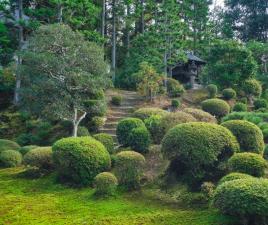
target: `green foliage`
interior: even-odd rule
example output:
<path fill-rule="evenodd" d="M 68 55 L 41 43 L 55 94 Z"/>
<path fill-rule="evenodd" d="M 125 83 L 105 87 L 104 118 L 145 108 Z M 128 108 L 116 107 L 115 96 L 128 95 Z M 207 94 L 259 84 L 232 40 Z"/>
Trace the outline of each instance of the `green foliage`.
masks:
<path fill-rule="evenodd" d="M 262 132 L 259 127 L 258 127 L 254 124 L 250 122 L 242 120 L 231 120 L 220 124 L 223 126 L 229 129 L 234 135 L 237 139 L 240 145 L 240 151 L 250 152 L 257 153 L 262 155 L 264 150 L 264 145 L 263 136 Z"/>
<path fill-rule="evenodd" d="M 255 218 L 262 217 L 267 217 L 268 203 L 268 180 L 266 179 L 250 178 L 252 179 L 239 179 L 223 183 L 216 189 L 213 201 L 213 205 L 221 211 L 222 213 L 235 216 L 242 220 L 247 220 L 247 223 L 251 220 L 251 224 L 258 224 Z"/>
<path fill-rule="evenodd" d="M 262 88 L 260 82 L 258 80 L 254 79 L 247 79 L 249 80 L 245 80 L 242 87 L 245 93 L 249 96 L 259 97 L 260 96 L 262 92 Z"/>
<path fill-rule="evenodd" d="M 15 150 L 5 150 L 0 152 L 0 166 L 3 167 L 7 168 L 10 167 L 16 167 L 21 165 L 22 161 L 22 156 L 20 152 Z"/>
<path fill-rule="evenodd" d="M 218 89 L 216 85 L 212 84 L 211 84 L 207 86 L 208 96 L 210 98 L 215 98 L 217 95 Z"/>
<path fill-rule="evenodd" d="M 267 168 L 267 163 L 265 159 L 261 156 L 258 154 L 247 152 L 243 152 L 245 153 L 238 153 L 234 154 L 230 159 L 229 158 L 228 165 L 231 171 L 236 172 L 238 172 L 248 174 L 253 176 L 260 177 L 264 176 L 265 169 Z"/>
<path fill-rule="evenodd" d="M 264 99 L 256 99 L 254 102 L 254 109 L 257 110 L 263 108 L 267 109 L 268 104 L 266 100 Z"/>
<path fill-rule="evenodd" d="M 185 90 L 182 84 L 180 84 L 180 82 L 176 80 L 171 78 L 167 78 L 166 80 L 167 90 L 169 97 L 180 97 L 185 91 Z"/>
<path fill-rule="evenodd" d="M 73 137 L 69 138 L 64 138 L 58 141 L 54 144 L 52 148 L 53 152 L 53 159 L 57 170 L 59 174 L 61 179 L 69 181 L 76 184 L 85 185 L 92 184 L 93 180 L 97 174 L 106 170 L 110 168 L 111 164 L 110 156 L 108 152 L 103 145 L 98 141 L 90 137 L 80 137 L 76 138 Z"/>
<path fill-rule="evenodd" d="M 101 127 L 103 127 L 105 123 L 105 119 L 103 117 L 95 116 L 88 122 L 87 126 L 90 130 L 92 132 L 97 132 L 99 131 Z"/>
<path fill-rule="evenodd" d="M 181 104 L 179 100 L 175 99 L 172 99 L 171 104 L 172 107 L 176 109 L 180 107 Z"/>
<path fill-rule="evenodd" d="M 214 99 L 209 99 L 202 102 L 201 105 L 203 110 L 217 117 L 218 118 L 220 118 L 226 115 L 230 112 L 230 107 L 227 102 L 224 101 L 224 100 L 213 98 Z"/>
<path fill-rule="evenodd" d="M 239 103 L 236 103 L 233 107 L 232 111 L 237 112 L 246 112 L 247 110 L 247 105 L 241 102 L 237 102 Z"/>
<path fill-rule="evenodd" d="M 24 155 L 29 152 L 29 151 L 38 147 L 40 146 L 34 145 L 26 145 L 28 146 L 24 146 L 19 149 L 21 150 L 19 150 L 22 155 Z"/>
<path fill-rule="evenodd" d="M 96 190 L 95 194 L 99 196 L 103 196 L 105 197 L 114 195 L 118 184 L 117 178 L 111 173 L 109 172 L 101 172 L 103 173 L 99 173 L 95 178 L 94 185 L 95 183 Z"/>
<path fill-rule="evenodd" d="M 190 114 L 194 117 L 197 121 L 202 122 L 217 123 L 217 119 L 209 113 L 206 112 L 200 109 L 192 108 L 186 108 L 182 110 L 184 111 L 183 112 Z"/>
<path fill-rule="evenodd" d="M 23 158 L 23 163 L 32 167 L 35 167 L 39 169 L 45 170 L 49 170 L 53 169 L 52 151 L 52 148 L 50 147 L 39 147 L 32 149 L 25 154 Z"/>
<path fill-rule="evenodd" d="M 242 97 L 240 100 L 241 103 L 247 104 L 248 102 L 248 101 L 247 97 Z"/>
<path fill-rule="evenodd" d="M 129 189 L 136 189 L 140 187 L 140 182 L 141 176 L 143 172 L 145 164 L 145 158 L 139 153 L 132 151 L 123 151 L 117 154 L 117 159 L 115 165 L 115 173 L 119 180 L 119 184 L 124 186 Z"/>
<path fill-rule="evenodd" d="M 114 153 L 114 142 L 113 137 L 108 134 L 104 133 L 97 133 L 99 134 L 95 134 L 93 137 L 104 145 L 106 149 L 110 154 Z"/>
<path fill-rule="evenodd" d="M 158 144 L 160 144 L 163 136 L 164 131 L 161 125 L 161 122 L 162 116 L 158 115 L 153 115 L 146 119 L 145 120 L 145 125 L 150 133 L 153 143 Z"/>
<path fill-rule="evenodd" d="M 239 150 L 239 145 L 236 140 L 236 139 L 228 129 L 216 124 L 200 122 L 192 122 L 178 125 L 171 129 L 169 131 L 165 136 L 162 142 L 162 148 L 161 150 L 165 157 L 176 163 L 175 166 L 178 173 L 184 179 L 192 186 L 200 183 L 205 180 L 217 179 L 226 173 L 227 161 L 231 155 Z"/>
<path fill-rule="evenodd" d="M 117 124 L 116 132 L 118 141 L 121 145 L 129 146 L 130 141 L 130 134 L 132 130 L 132 129 L 140 127 L 145 127 L 144 123 L 140 119 L 136 118 L 126 118 L 122 120 Z"/>
<path fill-rule="evenodd" d="M 5 150 L 19 150 L 20 148 L 20 147 L 16 142 L 4 139 L 0 139 L 0 152 L 1 152 Z"/>
<path fill-rule="evenodd" d="M 121 95 L 116 95 L 118 96 L 112 96 L 111 103 L 114 105 L 118 106 L 122 104 L 122 101 L 123 99 Z"/>
<path fill-rule="evenodd" d="M 90 136 L 90 134 L 87 128 L 83 126 L 79 126 L 78 128 L 77 135 L 79 137 L 86 136 Z"/>
<path fill-rule="evenodd" d="M 267 146 L 266 144 L 263 157 L 267 160 L 268 160 L 268 146 L 267 148 L 268 144 Z"/>
<path fill-rule="evenodd" d="M 201 186 L 201 193 L 203 193 L 209 201 L 210 198 L 211 200 L 211 196 L 212 198 L 215 190 L 215 185 L 211 182 L 204 182 Z"/>
<path fill-rule="evenodd" d="M 219 180 L 218 185 L 222 184 L 222 183 L 231 181 L 241 179 L 249 179 L 254 177 L 248 174 L 241 173 L 235 172 L 233 172 L 229 174 L 220 179 L 220 182 Z"/>
<path fill-rule="evenodd" d="M 263 122 L 263 121 L 267 121 L 268 123 L 268 113 L 258 112 L 234 112 L 229 114 L 223 118 L 222 119 L 223 123 L 224 121 L 233 120 L 246 120 L 255 124 L 259 124 Z"/>
<path fill-rule="evenodd" d="M 228 100 L 236 98 L 236 91 L 234 89 L 230 88 L 227 88 L 222 91 L 222 96 L 223 94 L 224 99 Z"/>
<path fill-rule="evenodd" d="M 130 148 L 140 153 L 144 153 L 148 152 L 149 146 L 151 142 L 150 135 L 150 134 L 146 127 L 144 126 L 140 127 L 134 128 L 130 131 L 129 138 L 129 144 Z"/>
<path fill-rule="evenodd" d="M 139 118 L 140 119 L 144 121 L 146 119 L 153 115 L 158 115 L 163 116 L 167 114 L 168 114 L 168 112 L 162 109 L 158 108 L 141 108 L 137 110 L 133 113 L 133 117 Z"/>

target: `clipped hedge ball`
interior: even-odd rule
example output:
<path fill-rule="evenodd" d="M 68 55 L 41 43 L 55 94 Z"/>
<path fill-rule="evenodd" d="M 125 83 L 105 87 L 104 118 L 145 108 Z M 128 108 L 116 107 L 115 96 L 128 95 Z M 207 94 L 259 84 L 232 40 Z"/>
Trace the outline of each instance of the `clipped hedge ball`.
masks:
<path fill-rule="evenodd" d="M 254 178 L 254 177 L 248 174 L 236 172 L 233 172 L 229 174 L 220 179 L 220 181 L 218 183 L 219 185 L 225 182 L 226 182 L 239 179 L 247 179 Z"/>
<path fill-rule="evenodd" d="M 150 135 L 150 134 L 146 127 L 139 127 L 131 130 L 130 134 L 129 139 L 130 140 L 129 145 L 131 148 L 132 149 L 142 154 L 148 152 L 149 146 L 151 142 Z"/>
<path fill-rule="evenodd" d="M 168 112 L 162 109 L 158 108 L 141 108 L 137 110 L 133 113 L 133 117 L 138 118 L 144 121 L 146 119 L 153 115 L 158 115 L 163 116 L 167 114 L 168 114 Z"/>
<path fill-rule="evenodd" d="M 247 112 L 247 105 L 241 102 L 239 102 L 234 105 L 232 110 L 235 112 Z"/>
<path fill-rule="evenodd" d="M 70 137 L 68 138 L 64 138 L 56 142 L 52 147 L 54 163 L 57 170 L 61 179 L 66 180 L 73 183 L 81 185 L 85 185 L 92 184 L 95 177 L 98 173 L 105 171 L 109 169 L 111 165 L 111 161 L 110 156 L 103 144 L 91 137 Z"/>
<path fill-rule="evenodd" d="M 162 126 L 161 125 L 162 116 L 158 115 L 153 115 L 146 119 L 145 120 L 145 125 L 148 130 L 150 133 L 152 141 L 156 144 L 160 144 L 162 139 L 164 135 L 164 130 Z"/>
<path fill-rule="evenodd" d="M 96 189 L 96 190 L 95 194 L 99 196 L 110 196 L 114 195 L 118 184 L 118 180 L 117 179 L 112 173 L 108 172 L 101 172 L 103 173 L 99 173 L 95 178 L 94 182 Z"/>
<path fill-rule="evenodd" d="M 104 133 L 97 133 L 99 134 L 95 134 L 93 137 L 104 145 L 109 153 L 111 154 L 114 153 L 114 141 L 112 136 L 108 134 Z"/>
<path fill-rule="evenodd" d="M 198 121 L 200 122 L 217 123 L 217 119 L 209 113 L 204 111 L 200 109 L 192 108 L 187 108 L 183 109 L 183 112 L 190 114 Z"/>
<path fill-rule="evenodd" d="M 14 167 L 20 166 L 22 162 L 22 157 L 21 153 L 15 150 L 7 150 L 0 152 L 0 166 L 5 168 Z"/>
<path fill-rule="evenodd" d="M 228 100 L 236 98 L 236 91 L 234 89 L 230 88 L 227 88 L 222 91 L 222 96 L 223 94 L 224 99 Z"/>
<path fill-rule="evenodd" d="M 0 139 L 0 153 L 1 151 L 10 150 L 15 150 L 19 151 L 20 147 L 16 142 L 5 139 Z"/>
<path fill-rule="evenodd" d="M 40 146 L 32 145 L 27 145 L 29 146 L 24 146 L 19 149 L 20 153 L 23 155 L 24 155 L 31 150 L 36 148 Z"/>
<path fill-rule="evenodd" d="M 259 127 L 252 123 L 244 120 L 230 120 L 220 124 L 230 130 L 232 132 L 239 142 L 241 151 L 246 152 L 250 152 L 257 153 L 262 155 L 264 150 L 264 143 L 263 136 L 262 132 Z"/>
<path fill-rule="evenodd" d="M 214 99 L 209 99 L 202 102 L 201 105 L 203 110 L 218 118 L 220 118 L 226 115 L 230 112 L 230 108 L 229 104 L 225 101 L 220 99 L 212 98 Z"/>

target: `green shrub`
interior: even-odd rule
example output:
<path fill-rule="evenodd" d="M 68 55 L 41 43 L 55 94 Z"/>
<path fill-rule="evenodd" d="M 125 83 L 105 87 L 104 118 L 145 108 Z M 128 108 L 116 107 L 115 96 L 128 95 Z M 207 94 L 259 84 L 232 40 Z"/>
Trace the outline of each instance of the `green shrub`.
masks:
<path fill-rule="evenodd" d="M 109 172 L 101 172 L 103 173 L 99 173 L 95 178 L 95 184 L 96 190 L 95 194 L 99 196 L 110 196 L 114 195 L 118 184 L 117 178 L 111 173 Z"/>
<path fill-rule="evenodd" d="M 202 102 L 201 105 L 203 110 L 217 117 L 218 118 L 220 118 L 226 115 L 230 112 L 230 107 L 226 101 L 219 99 L 215 99 L 215 98 L 213 99 L 209 99 Z"/>
<path fill-rule="evenodd" d="M 113 137 L 108 134 L 104 133 L 98 133 L 100 134 L 95 134 L 93 137 L 104 145 L 109 153 L 111 154 L 114 153 L 114 142 Z"/>
<path fill-rule="evenodd" d="M 137 118 L 125 118 L 118 123 L 116 131 L 117 137 L 119 143 L 125 146 L 129 146 L 130 141 L 129 137 L 132 130 L 132 129 L 140 127 L 145 127 L 143 121 Z"/>
<path fill-rule="evenodd" d="M 168 112 L 162 109 L 158 108 L 141 108 L 137 110 L 133 113 L 133 117 L 138 118 L 144 121 L 146 119 L 153 115 L 159 115 L 163 116 L 167 114 L 168 114 Z"/>
<path fill-rule="evenodd" d="M 227 128 L 232 132 L 239 142 L 241 151 L 250 152 L 261 154 L 263 154 L 264 148 L 263 134 L 259 127 L 258 127 L 254 124 L 250 122 L 242 120 L 232 120 L 222 123 L 223 124 L 221 125 Z"/>
<path fill-rule="evenodd" d="M 217 119 L 215 117 L 208 113 L 202 110 L 194 108 L 187 108 L 183 109 L 183 112 L 190 114 L 198 121 L 200 122 L 217 123 Z"/>
<path fill-rule="evenodd" d="M 140 153 L 144 153 L 148 152 L 148 149 L 151 142 L 150 138 L 150 134 L 146 127 L 144 126 L 145 127 L 141 127 L 133 128 L 130 133 L 129 140 L 129 145 L 131 148 L 132 149 Z"/>
<path fill-rule="evenodd" d="M 108 152 L 103 145 L 98 141 L 93 138 L 89 137 L 79 137 L 77 138 L 72 137 L 68 138 L 64 138 L 56 142 L 52 147 L 54 163 L 61 178 L 64 180 L 66 179 L 76 184 L 85 185 L 92 184 L 93 180 L 97 174 L 106 170 L 110 168 L 111 164 L 110 156 Z"/>
<path fill-rule="evenodd" d="M 5 150 L 0 152 L 0 166 L 5 168 L 12 167 L 20 166 L 22 161 L 22 157 L 21 153 L 15 150 Z"/>
<path fill-rule="evenodd" d="M 115 173 L 119 180 L 119 184 L 129 189 L 136 189 L 140 187 L 140 182 L 141 176 L 143 172 L 145 164 L 145 158 L 139 153 L 132 151 L 123 151 L 117 154 L 117 159 L 115 165 Z"/>
<path fill-rule="evenodd" d="M 179 108 L 181 104 L 179 100 L 176 99 L 172 99 L 171 104 L 172 107 L 177 109 L 178 108 Z"/>
<path fill-rule="evenodd" d="M 207 89 L 209 98 L 215 98 L 217 94 L 218 90 L 217 86 L 213 84 L 211 84 L 207 86 Z"/>
<path fill-rule="evenodd" d="M 19 150 L 22 155 L 24 155 L 31 150 L 38 147 L 39 146 L 33 145 L 27 145 L 29 146 L 24 146 L 19 149 L 21 150 Z"/>
<path fill-rule="evenodd" d="M 268 160 L 268 145 L 265 146 L 264 154 L 265 155 L 263 155 L 266 160 Z"/>
<path fill-rule="evenodd" d="M 266 109 L 268 105 L 267 101 L 264 99 L 256 99 L 254 102 L 254 109 L 257 110 L 263 108 L 265 108 Z"/>
<path fill-rule="evenodd" d="M 241 102 L 239 102 L 234 105 L 232 110 L 236 112 L 246 112 L 247 110 L 247 105 Z"/>
<path fill-rule="evenodd" d="M 174 162 L 176 162 L 174 170 L 177 170 L 179 174 L 191 185 L 199 184 L 205 180 L 217 179 L 226 173 L 227 169 L 227 161 L 231 155 L 239 150 L 239 145 L 233 135 L 228 129 L 216 124 L 200 122 L 193 122 L 178 125 L 168 131 L 162 142 L 162 147 L 161 151 L 166 158 Z"/>
<path fill-rule="evenodd" d="M 166 81 L 167 86 L 167 90 L 169 97 L 179 97 L 185 92 L 184 88 L 182 84 L 180 84 L 180 82 L 176 80 L 171 78 L 167 78 Z"/>
<path fill-rule="evenodd" d="M 219 185 L 225 182 L 231 181 L 239 179 L 249 179 L 254 177 L 248 174 L 241 173 L 235 172 L 233 172 L 229 174 L 220 179 L 220 181 L 218 183 Z"/>
<path fill-rule="evenodd" d="M 122 100 L 123 100 L 122 96 L 118 95 L 119 96 L 113 96 L 111 100 L 111 102 L 113 105 L 120 106 L 122 104 Z"/>
<path fill-rule="evenodd" d="M 268 179 L 263 179 L 253 178 L 251 179 L 239 179 L 223 183 L 217 187 L 214 196 L 213 201 L 213 205 L 217 208 L 224 214 L 231 215 L 237 217 L 246 224 L 260 224 L 257 219 L 262 219 L 267 216 L 268 206 Z"/>
<path fill-rule="evenodd" d="M 90 134 L 87 128 L 83 126 L 79 126 L 78 128 L 77 135 L 78 137 L 89 136 L 90 136 Z"/>
<path fill-rule="evenodd" d="M 264 176 L 265 169 L 267 168 L 267 163 L 265 159 L 261 156 L 257 154 L 248 152 L 243 152 L 245 153 L 238 153 L 234 154 L 230 159 L 229 158 L 228 165 L 231 171 L 236 172 L 238 172 L 248 174 L 253 176 L 260 177 Z"/>
<path fill-rule="evenodd" d="M 240 100 L 240 102 L 246 104 L 247 106 L 248 102 L 247 97 L 242 97 Z"/>
<path fill-rule="evenodd" d="M 262 130 L 262 131 L 265 143 L 267 143 L 268 141 L 268 129 L 266 129 Z"/>
<path fill-rule="evenodd" d="M 39 169 L 49 170 L 53 169 L 52 150 L 52 148 L 50 147 L 38 147 L 33 149 L 32 149 L 27 153 L 24 155 L 23 162 L 26 165 L 33 166 L 31 167 L 36 167 Z"/>
<path fill-rule="evenodd" d="M 260 96 L 262 92 L 262 88 L 260 82 L 257 80 L 253 79 L 249 79 L 245 81 L 242 88 L 243 88 L 244 92 L 249 96 L 253 96 L 258 97 Z"/>
<path fill-rule="evenodd" d="M 0 139 L 0 153 L 1 151 L 10 150 L 19 150 L 20 148 L 20 147 L 16 142 L 4 139 Z"/>
<path fill-rule="evenodd" d="M 211 199 L 211 196 L 212 198 L 215 190 L 215 185 L 211 182 L 204 182 L 201 186 L 201 193 L 203 193 L 206 197 L 207 199 Z"/>
<path fill-rule="evenodd" d="M 94 116 L 96 117 L 94 117 L 88 122 L 87 127 L 91 132 L 98 132 L 101 128 L 102 127 L 103 127 L 105 123 L 105 119 L 102 117 Z"/>
<path fill-rule="evenodd" d="M 228 100 L 236 98 L 236 94 L 235 90 L 231 88 L 226 88 L 228 89 L 224 89 L 222 92 L 222 96 L 223 94 L 224 99 Z"/>
<path fill-rule="evenodd" d="M 158 144 L 160 144 L 164 133 L 163 127 L 161 126 L 161 122 L 162 116 L 158 115 L 153 115 L 146 119 L 145 120 L 145 124 L 149 132 L 150 132 L 153 143 Z"/>

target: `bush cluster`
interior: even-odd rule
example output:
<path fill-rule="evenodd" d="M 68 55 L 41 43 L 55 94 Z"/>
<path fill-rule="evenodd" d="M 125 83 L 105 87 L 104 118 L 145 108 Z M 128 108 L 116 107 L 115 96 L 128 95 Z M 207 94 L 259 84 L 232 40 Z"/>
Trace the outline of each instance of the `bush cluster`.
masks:
<path fill-rule="evenodd" d="M 234 89 L 230 88 L 227 88 L 222 91 L 222 96 L 223 94 L 224 99 L 228 100 L 236 98 L 236 91 Z"/>
<path fill-rule="evenodd" d="M 196 120 L 200 122 L 217 123 L 217 119 L 213 116 L 211 114 L 199 109 L 191 108 L 187 108 L 183 109 L 183 112 L 188 113 L 186 114 L 191 114 Z"/>
<path fill-rule="evenodd" d="M 264 99 L 256 99 L 254 102 L 254 109 L 256 110 L 263 109 L 261 108 L 267 109 L 268 104 L 266 100 Z"/>
<path fill-rule="evenodd" d="M 153 115 L 146 119 L 145 120 L 145 124 L 149 132 L 150 132 L 153 143 L 158 144 L 160 144 L 164 133 L 163 127 L 162 129 L 161 124 L 162 116 L 158 115 Z"/>
<path fill-rule="evenodd" d="M 4 139 L 0 139 L 0 153 L 1 151 L 10 150 L 19 150 L 20 148 L 20 147 L 16 142 Z"/>
<path fill-rule="evenodd" d="M 246 112 L 247 110 L 247 105 L 241 102 L 237 102 L 239 103 L 236 103 L 233 107 L 232 111 L 237 112 Z"/>
<path fill-rule="evenodd" d="M 217 86 L 213 84 L 211 84 L 207 86 L 208 93 L 208 97 L 211 98 L 215 98 L 217 94 L 218 90 Z"/>
<path fill-rule="evenodd" d="M 111 154 L 115 153 L 114 152 L 114 142 L 113 137 L 108 134 L 104 133 L 98 133 L 93 136 L 95 139 L 103 144 L 108 152 Z"/>
<path fill-rule="evenodd" d="M 167 90 L 169 97 L 178 97 L 182 95 L 185 91 L 183 85 L 178 81 L 174 79 L 170 78 L 168 78 L 167 80 L 166 78 Z"/>
<path fill-rule="evenodd" d="M 172 107 L 176 109 L 180 107 L 181 104 L 179 100 L 175 99 L 172 99 L 171 104 Z"/>
<path fill-rule="evenodd" d="M 150 133 L 149 132 L 145 126 L 143 126 L 141 127 L 133 128 L 130 133 L 129 136 L 129 147 L 134 150 L 140 153 L 145 153 L 148 151 L 150 143 L 151 143 L 150 137 Z"/>
<path fill-rule="evenodd" d="M 162 148 L 161 150 L 164 156 L 170 160 L 176 162 L 177 168 L 175 168 L 186 180 L 191 185 L 195 185 L 207 179 L 217 179 L 227 172 L 227 161 L 233 154 L 239 150 L 239 145 L 231 132 L 227 129 L 217 124 L 198 122 L 192 122 L 178 125 L 171 129 L 169 131 L 165 136 L 162 142 Z"/>
<path fill-rule="evenodd" d="M 97 174 L 106 170 L 110 168 L 111 164 L 111 161 L 109 153 L 101 143 L 93 138 L 89 137 L 79 137 L 77 138 L 72 137 L 68 138 L 64 138 L 58 141 L 54 144 L 52 148 L 53 152 L 53 158 L 55 166 L 58 172 L 61 179 L 65 180 L 81 185 L 85 185 L 92 184 L 94 179 Z"/>
<path fill-rule="evenodd" d="M 122 100 L 123 100 L 122 96 L 118 95 L 119 96 L 113 96 L 111 100 L 111 102 L 113 105 L 120 106 L 122 104 Z"/>
<path fill-rule="evenodd" d="M 83 126 L 79 126 L 78 128 L 77 135 L 78 137 L 89 136 L 90 136 L 90 134 L 87 128 Z"/>
<path fill-rule="evenodd" d="M 244 153 L 237 153 L 235 154 L 229 159 L 228 164 L 230 170 L 234 172 L 238 172 L 248 174 L 253 176 L 260 177 L 264 176 L 265 170 L 267 167 L 267 163 L 266 161 L 261 155 L 253 153 L 246 152 Z"/>
<path fill-rule="evenodd" d="M 213 99 L 209 99 L 202 102 L 201 105 L 203 110 L 217 117 L 218 118 L 220 118 L 226 115 L 230 112 L 230 107 L 226 101 L 220 99 L 212 98 Z"/>
<path fill-rule="evenodd" d="M 244 91 L 248 96 L 252 96 L 259 97 L 261 95 L 262 91 L 262 87 L 259 81 L 255 79 L 249 79 L 245 81 L 242 88 Z"/>
<path fill-rule="evenodd" d="M 162 109 L 158 108 L 141 108 L 137 110 L 133 113 L 133 117 L 138 118 L 144 121 L 146 119 L 153 115 L 159 115 L 163 116 L 167 114 L 168 114 L 168 112 Z"/>
<path fill-rule="evenodd" d="M 220 182 L 219 180 L 218 185 L 222 184 L 222 183 L 234 180 L 241 179 L 246 179 L 253 178 L 253 176 L 250 176 L 252 175 L 237 172 L 233 172 L 229 174 L 220 179 Z"/>
<path fill-rule="evenodd" d="M 22 162 L 22 156 L 20 152 L 15 150 L 5 150 L 0 152 L 0 166 L 3 167 L 7 167 L 5 168 L 20 166 Z"/>
<path fill-rule="evenodd" d="M 232 120 L 222 123 L 223 124 L 221 125 L 227 128 L 232 132 L 239 142 L 241 151 L 250 152 L 261 154 L 263 154 L 264 148 L 263 134 L 259 127 L 258 127 L 254 124 L 250 122 L 242 120 Z"/>
<path fill-rule="evenodd" d="M 96 190 L 95 194 L 99 196 L 110 196 L 114 195 L 118 184 L 118 180 L 117 179 L 112 173 L 108 172 L 101 172 L 103 173 L 99 173 L 95 178 L 94 185 L 95 183 Z"/>
<path fill-rule="evenodd" d="M 29 146 L 24 146 L 19 149 L 21 150 L 19 150 L 22 155 L 24 155 L 31 150 L 36 148 L 39 146 L 33 145 L 27 145 Z"/>

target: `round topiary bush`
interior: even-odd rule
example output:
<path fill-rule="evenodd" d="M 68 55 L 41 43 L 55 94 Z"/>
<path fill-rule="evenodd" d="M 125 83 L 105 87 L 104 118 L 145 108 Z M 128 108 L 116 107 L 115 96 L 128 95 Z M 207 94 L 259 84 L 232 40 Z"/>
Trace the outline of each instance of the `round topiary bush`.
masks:
<path fill-rule="evenodd" d="M 182 95 L 185 91 L 185 90 L 182 84 L 180 84 L 180 82 L 176 80 L 171 78 L 167 78 L 166 81 L 167 86 L 167 90 L 169 97 L 178 97 Z"/>
<path fill-rule="evenodd" d="M 19 150 L 20 148 L 20 147 L 16 142 L 4 139 L 0 139 L 0 153 L 1 151 L 10 150 Z"/>
<path fill-rule="evenodd" d="M 256 99 L 254 102 L 254 109 L 256 110 L 264 108 L 267 109 L 268 104 L 266 100 L 264 99 Z"/>
<path fill-rule="evenodd" d="M 119 180 L 119 184 L 124 186 L 129 189 L 136 189 L 140 187 L 140 182 L 141 176 L 143 172 L 145 164 L 145 158 L 139 153 L 132 151 L 123 151 L 117 154 L 117 158 L 115 162 L 115 173 Z"/>
<path fill-rule="evenodd" d="M 265 169 L 267 168 L 267 163 L 266 161 L 261 155 L 253 153 L 245 152 L 243 153 L 237 153 L 232 156 L 228 161 L 228 165 L 231 171 L 236 172 L 238 172 L 248 174 L 253 176 L 260 177 L 264 176 Z"/>
<path fill-rule="evenodd" d="M 218 118 L 220 118 L 226 115 L 230 112 L 230 107 L 226 101 L 220 99 L 212 98 L 214 99 L 209 99 L 202 102 L 201 105 L 203 110 L 217 117 Z"/>
<path fill-rule="evenodd" d="M 39 169 L 49 170 L 53 169 L 52 150 L 52 148 L 50 147 L 38 147 L 33 149 L 32 149 L 27 153 L 24 155 L 23 162 L 26 165 L 33 166 L 31 167 L 36 167 Z"/>
<path fill-rule="evenodd" d="M 184 112 L 193 116 L 196 120 L 200 122 L 217 123 L 217 119 L 213 116 L 211 114 L 199 109 L 193 108 L 186 108 L 182 110 L 184 111 L 182 112 Z"/>
<path fill-rule="evenodd" d="M 139 127 L 131 130 L 130 134 L 129 139 L 130 140 L 129 145 L 131 148 L 132 149 L 140 153 L 144 153 L 148 152 L 149 146 L 151 142 L 150 135 L 150 134 L 146 127 Z"/>
<path fill-rule="evenodd" d="M 77 135 L 78 137 L 89 136 L 90 136 L 90 134 L 87 128 L 83 126 L 79 126 L 78 128 Z"/>
<path fill-rule="evenodd" d="M 96 190 L 95 194 L 99 196 L 110 196 L 114 195 L 118 184 L 118 180 L 117 179 L 112 173 L 108 172 L 101 172 L 103 173 L 99 173 L 95 178 L 94 185 L 95 183 Z"/>
<path fill-rule="evenodd" d="M 239 103 L 236 103 L 233 107 L 232 111 L 237 112 L 246 112 L 247 110 L 247 105 L 241 102 L 237 102 Z"/>
<path fill-rule="evenodd" d="M 232 173 L 231 173 L 227 175 L 220 179 L 220 181 L 218 183 L 219 185 L 225 182 L 226 182 L 239 179 L 249 179 L 254 177 L 252 176 L 247 174 L 235 172 L 234 172 Z"/>
<path fill-rule="evenodd" d="M 245 80 L 245 81 L 242 88 L 244 91 L 248 96 L 252 96 L 259 97 L 261 95 L 262 91 L 262 87 L 259 81 L 255 79 L 247 79 L 249 80 Z"/>
<path fill-rule="evenodd" d="M 207 86 L 207 89 L 209 98 L 215 98 L 217 94 L 218 90 L 217 86 L 213 84 L 211 84 Z"/>
<path fill-rule="evenodd" d="M 109 153 L 101 143 L 93 138 L 89 137 L 79 137 L 77 138 L 73 137 L 68 138 L 64 138 L 58 141 L 54 144 L 52 148 L 53 152 L 53 157 L 55 166 L 59 174 L 60 178 L 65 179 L 72 182 L 76 184 L 85 185 L 91 184 L 97 174 L 104 171 L 109 169 L 111 165 L 111 161 Z"/>
<path fill-rule="evenodd" d="M 129 137 L 132 130 L 132 129 L 140 127 L 145 127 L 145 125 L 141 119 L 135 118 L 125 118 L 118 123 L 116 131 L 117 138 L 119 143 L 125 146 L 129 146 L 130 141 Z"/>
<path fill-rule="evenodd" d="M 104 133 L 97 133 L 99 134 L 95 134 L 93 137 L 100 142 L 105 146 L 107 151 L 111 154 L 114 153 L 114 142 L 113 137 L 108 134 Z"/>
<path fill-rule="evenodd" d="M 163 116 L 167 114 L 168 114 L 168 112 L 162 109 L 158 108 L 141 108 L 137 110 L 133 113 L 133 117 L 138 118 L 144 121 L 146 119 L 153 115 L 158 115 Z"/>
<path fill-rule="evenodd" d="M 21 150 L 19 150 L 22 155 L 24 155 L 31 150 L 40 146 L 32 145 L 27 145 L 29 146 L 24 146 L 19 149 Z"/>
<path fill-rule="evenodd" d="M 122 96 L 118 95 L 119 96 L 113 96 L 111 100 L 111 102 L 113 105 L 120 106 L 122 104 L 122 100 L 123 100 Z"/>
<path fill-rule="evenodd" d="M 224 99 L 228 100 L 236 98 L 236 91 L 235 90 L 231 88 L 226 88 L 228 89 L 224 89 L 222 92 L 222 96 L 223 94 Z"/>
<path fill-rule="evenodd" d="M 171 104 L 172 107 L 176 109 L 180 107 L 181 104 L 179 100 L 175 99 L 172 99 Z"/>
<path fill-rule="evenodd" d="M 170 160 L 176 162 L 179 168 L 175 168 L 190 185 L 200 184 L 207 179 L 217 179 L 226 173 L 227 169 L 227 161 L 233 154 L 239 150 L 239 145 L 231 132 L 227 129 L 217 124 L 198 122 L 192 122 L 178 125 L 168 131 L 162 142 L 162 148 L 161 150 L 164 156 Z"/>
<path fill-rule="evenodd" d="M 264 143 L 263 136 L 262 132 L 259 127 L 252 123 L 244 120 L 230 120 L 220 124 L 223 126 L 227 128 L 232 132 L 239 142 L 241 151 L 250 152 L 261 154 L 263 154 L 264 148 Z"/>
<path fill-rule="evenodd" d="M 240 100 L 240 102 L 246 104 L 247 106 L 248 102 L 248 101 L 247 97 L 242 97 Z"/>
<path fill-rule="evenodd" d="M 145 125 L 150 133 L 153 143 L 158 144 L 160 144 L 164 133 L 163 127 L 161 127 L 161 124 L 162 116 L 158 115 L 153 115 L 146 119 L 145 121 Z"/>
<path fill-rule="evenodd" d="M 268 179 L 263 179 L 253 178 L 251 179 L 239 179 L 223 183 L 217 187 L 213 199 L 213 205 L 217 208 L 224 214 L 231 215 L 237 217 L 246 224 L 260 224 L 258 220 L 267 217 L 268 205 Z"/>
<path fill-rule="evenodd" d="M 0 153 L 0 166 L 3 167 L 7 168 L 12 167 L 20 166 L 22 161 L 22 157 L 21 153 L 15 150 L 6 150 L 1 152 Z"/>

